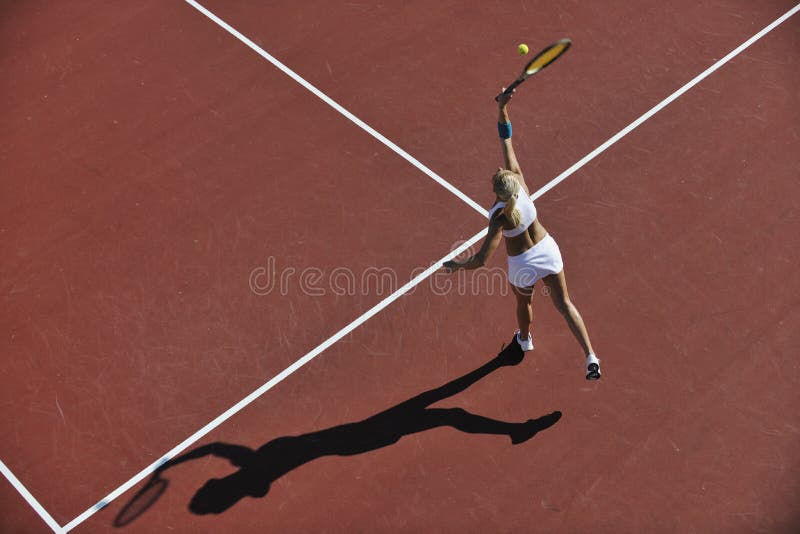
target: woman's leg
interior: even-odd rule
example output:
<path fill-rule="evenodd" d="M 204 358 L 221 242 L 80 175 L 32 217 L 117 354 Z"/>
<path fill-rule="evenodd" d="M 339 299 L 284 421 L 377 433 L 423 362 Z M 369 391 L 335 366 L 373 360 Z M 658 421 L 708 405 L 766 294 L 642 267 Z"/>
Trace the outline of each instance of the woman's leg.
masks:
<path fill-rule="evenodd" d="M 577 309 L 571 301 L 568 294 L 564 272 L 563 270 L 555 275 L 549 275 L 543 278 L 544 282 L 550 290 L 552 300 L 555 306 L 564 317 L 570 329 L 580 344 L 587 356 L 593 352 L 588 333 L 581 317 Z"/>
<path fill-rule="evenodd" d="M 520 334 L 523 340 L 530 331 L 530 327 L 533 319 L 532 301 L 533 287 L 527 288 L 519 288 L 510 283 L 511 289 L 515 296 L 516 300 L 516 312 Z"/>

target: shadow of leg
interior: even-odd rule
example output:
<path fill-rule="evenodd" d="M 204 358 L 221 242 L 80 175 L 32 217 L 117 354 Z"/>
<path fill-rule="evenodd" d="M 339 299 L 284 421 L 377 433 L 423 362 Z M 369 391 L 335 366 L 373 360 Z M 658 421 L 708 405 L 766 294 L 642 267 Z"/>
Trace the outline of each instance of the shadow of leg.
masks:
<path fill-rule="evenodd" d="M 461 408 L 433 408 L 422 411 L 419 421 L 422 427 L 420 430 L 442 426 L 449 426 L 466 433 L 472 433 L 508 435 L 514 445 L 530 439 L 540 431 L 544 430 L 555 424 L 561 417 L 561 412 L 557 411 L 536 419 L 529 420 L 523 423 L 513 423 L 501 421 L 473 414 Z"/>

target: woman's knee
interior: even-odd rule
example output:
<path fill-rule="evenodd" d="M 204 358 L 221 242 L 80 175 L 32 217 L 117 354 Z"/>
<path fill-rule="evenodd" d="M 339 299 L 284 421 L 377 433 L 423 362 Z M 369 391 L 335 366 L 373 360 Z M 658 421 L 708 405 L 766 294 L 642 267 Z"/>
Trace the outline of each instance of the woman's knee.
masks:
<path fill-rule="evenodd" d="M 568 297 L 563 296 L 561 297 L 554 297 L 553 302 L 558 311 L 563 315 L 569 315 L 574 307 L 574 306 Z"/>

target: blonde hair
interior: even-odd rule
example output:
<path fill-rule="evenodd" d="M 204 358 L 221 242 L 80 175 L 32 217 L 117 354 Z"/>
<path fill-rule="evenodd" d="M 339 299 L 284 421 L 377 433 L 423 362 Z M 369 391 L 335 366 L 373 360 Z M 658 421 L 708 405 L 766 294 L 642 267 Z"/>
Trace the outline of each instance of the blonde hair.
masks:
<path fill-rule="evenodd" d="M 521 221 L 521 212 L 516 208 L 517 196 L 520 189 L 520 185 L 514 173 L 508 170 L 504 170 L 499 172 L 495 175 L 493 188 L 495 193 L 505 204 L 501 212 L 514 227 L 518 226 Z"/>

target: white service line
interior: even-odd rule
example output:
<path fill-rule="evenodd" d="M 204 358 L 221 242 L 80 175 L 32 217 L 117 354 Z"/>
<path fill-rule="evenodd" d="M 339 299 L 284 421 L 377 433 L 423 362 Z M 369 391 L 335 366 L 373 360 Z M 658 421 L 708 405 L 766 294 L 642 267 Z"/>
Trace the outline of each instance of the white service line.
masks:
<path fill-rule="evenodd" d="M 67 532 L 75 528 L 99 510 L 154 472 L 159 466 L 183 451 L 306 364 L 332 345 L 437 271 L 443 262 L 455 257 L 476 243 L 487 234 L 488 229 L 484 228 L 460 247 L 451 252 L 349 324 L 229 409 L 169 451 L 160 459 L 149 466 L 63 527 L 63 532 Z M 531 199 L 537 199 L 583 166 L 672 101 L 727 62 L 800 9 L 800 3 L 791 10 L 741 45 L 632 123 L 533 194 Z M 185 0 L 193 4 L 192 0 Z"/>
<path fill-rule="evenodd" d="M 54 532 L 58 534 L 65 532 L 62 528 L 44 508 L 18 479 L 8 467 L 0 459 L 0 471 L 8 480 L 11 484 Z"/>
<path fill-rule="evenodd" d="M 442 178 L 394 143 L 361 120 L 278 60 L 199 3 L 194 0 L 185 0 L 185 1 L 232 35 L 323 101 L 358 126 L 417 168 L 444 187 L 484 216 L 488 216 L 488 211 L 454 186 Z"/>

